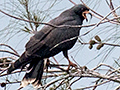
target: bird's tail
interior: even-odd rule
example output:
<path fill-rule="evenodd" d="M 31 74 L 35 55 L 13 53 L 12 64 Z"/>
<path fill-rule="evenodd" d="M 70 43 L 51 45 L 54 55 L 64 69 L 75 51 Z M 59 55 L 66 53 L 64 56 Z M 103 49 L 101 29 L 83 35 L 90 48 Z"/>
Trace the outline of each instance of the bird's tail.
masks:
<path fill-rule="evenodd" d="M 11 65 L 8 69 L 7 73 L 9 74 L 13 71 L 19 68 L 24 68 L 28 63 L 29 65 L 27 68 L 28 72 L 27 70 L 26 74 L 21 82 L 21 88 L 26 86 L 31 83 L 31 85 L 32 83 L 34 87 L 39 88 L 37 87 L 41 86 L 41 82 L 44 66 L 44 60 L 43 60 L 38 57 L 26 57 L 25 53 L 23 53 L 20 58 L 16 61 L 15 62 L 15 63 Z"/>
<path fill-rule="evenodd" d="M 34 87 L 35 88 L 39 88 L 41 85 L 41 81 L 44 67 L 44 60 L 32 60 L 34 61 L 30 62 L 30 64 L 28 68 L 28 71 L 21 82 L 21 86 L 19 87 L 24 87 L 28 85 L 28 84 L 32 84 Z M 36 57 L 35 59 L 37 59 Z"/>
<path fill-rule="evenodd" d="M 25 67 L 27 64 L 31 62 L 31 58 L 30 57 L 26 57 L 25 52 L 24 52 L 18 60 L 17 60 L 12 64 L 11 65 L 8 69 L 7 72 L 9 74 L 13 71 L 19 68 L 21 68 L 21 69 Z"/>

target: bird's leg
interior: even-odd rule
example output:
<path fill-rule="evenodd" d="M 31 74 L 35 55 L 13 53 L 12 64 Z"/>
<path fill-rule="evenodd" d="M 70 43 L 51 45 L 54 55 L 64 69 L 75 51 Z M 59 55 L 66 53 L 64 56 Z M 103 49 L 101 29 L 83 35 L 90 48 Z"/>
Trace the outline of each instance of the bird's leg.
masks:
<path fill-rule="evenodd" d="M 78 66 L 77 65 L 70 61 L 70 60 L 68 56 L 68 52 L 67 51 L 63 51 L 63 54 L 67 59 L 69 63 L 67 70 L 67 72 L 70 68 L 70 66 L 74 67 Z"/>
<path fill-rule="evenodd" d="M 69 58 L 67 58 L 67 59 L 69 63 L 67 70 L 71 69 L 70 68 L 70 66 L 75 67 L 75 69 L 77 65 L 75 63 L 71 62 Z"/>
<path fill-rule="evenodd" d="M 45 68 L 48 73 L 48 66 L 50 66 L 50 60 L 47 58 L 44 63 L 44 70 Z"/>

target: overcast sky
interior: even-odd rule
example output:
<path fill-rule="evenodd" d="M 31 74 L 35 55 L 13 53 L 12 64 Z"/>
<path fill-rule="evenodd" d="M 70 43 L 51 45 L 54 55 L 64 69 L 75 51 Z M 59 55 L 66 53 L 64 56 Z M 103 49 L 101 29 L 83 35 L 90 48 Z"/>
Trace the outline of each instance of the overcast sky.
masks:
<path fill-rule="evenodd" d="M 119 48 L 116 48 L 111 52 L 107 58 L 105 58 L 105 53 L 106 55 L 107 51 L 105 51 L 108 46 L 103 47 L 100 51 L 96 50 L 96 44 L 91 51 L 88 47 L 88 45 L 82 47 L 80 43 L 76 43 L 76 45 L 70 50 L 69 51 L 69 57 L 73 56 L 76 61 L 82 66 L 86 65 L 89 69 L 93 68 L 101 62 L 103 62 L 112 65 L 114 62 L 115 57 L 116 59 L 119 58 Z M 11 46 L 19 52 L 19 54 L 22 54 L 23 50 L 24 52 L 26 42 L 27 42 L 32 35 L 30 34 L 24 34 L 22 31 L 20 34 L 16 34 L 15 36 L 8 40 L 8 38 L 12 36 L 14 34 L 10 34 L 6 40 L 5 36 L 4 38 L 2 34 L 7 33 L 12 30 L 11 29 L 11 28 L 6 31 L 3 33 L 1 33 L 1 32 L 9 23 L 12 19 L 0 13 L 0 34 L 3 37 L 0 37 L 1 42 L 0 43 L 5 43 Z M 90 38 L 91 40 L 95 35 L 99 35 L 100 36 L 102 40 L 106 42 L 110 34 L 111 36 L 116 28 L 113 28 L 114 30 L 111 30 L 112 27 L 116 25 L 112 25 L 108 23 L 99 26 L 96 28 L 91 32 L 85 36 L 81 37 L 81 39 L 85 42 L 89 42 Z M 52 10 L 47 12 L 51 15 L 47 17 L 44 22 L 47 22 L 52 19 L 59 15 L 61 12 L 73 6 L 68 0 L 58 0 L 57 4 L 51 9 L 49 10 Z M 84 1 L 88 1 L 88 6 L 92 8 L 99 13 L 104 16 L 107 15 L 110 11 L 109 7 L 107 5 L 105 2 L 105 0 L 86 0 Z M 87 87 L 88 86 L 92 83 L 86 82 L 86 80 L 92 81 L 92 80 L 87 78 L 83 79 L 79 82 L 73 85 L 73 88 L 79 87 L 78 88 L 86 86 L 87 83 Z M 7 10 L 9 6 L 7 6 L 9 2 L 10 1 L 14 1 L 15 4 L 15 0 L 1 0 L 0 3 L 0 9 L 5 10 L 6 8 Z M 66 59 L 64 59 L 62 54 L 61 53 L 55 56 L 59 63 L 68 63 Z M 45 5 L 44 8 L 41 9 L 46 9 L 50 6 L 51 2 L 52 4 L 51 0 L 49 0 L 49 3 L 45 4 L 47 0 L 39 0 L 43 3 L 39 4 L 39 5 L 42 5 L 38 7 L 40 7 L 40 10 L 42 6 Z M 89 20 L 89 22 L 84 21 L 84 23 L 82 24 L 86 25 L 99 22 L 99 19 L 97 19 L 93 17 L 92 19 L 88 18 Z M 112 85 L 114 86 L 113 83 L 111 85 L 105 84 L 104 87 L 100 86 L 101 87 L 96 90 L 101 90 L 103 87 L 104 89 L 105 90 L 113 90 Z M 82 28 L 80 32 L 80 36 L 81 35 L 92 28 L 93 27 L 88 27 L 90 28 Z M 13 88 L 15 88 L 19 87 L 19 84 L 15 84 L 14 86 L 7 86 L 11 88 L 7 90 L 17 90 Z M 120 4 L 119 0 L 114 0 L 114 3 L 116 7 Z M 6 55 L 7 54 L 0 53 L 0 57 L 2 57 Z M 73 0 L 77 3 L 80 3 L 80 0 Z M 22 27 L 17 27 L 15 31 L 19 31 L 17 29 L 21 28 Z M 112 32 L 107 32 L 108 30 L 109 28 L 111 31 Z M 18 79 L 21 76 L 17 75 L 16 75 Z M 109 43 L 113 43 L 113 41 L 108 41 Z M 14 6 L 13 9 L 13 10 L 17 10 Z M 9 13 L 13 15 L 14 15 L 14 12 Z M 34 0 L 34 2 L 38 1 L 38 0 Z M 25 88 L 21 90 L 26 90 L 26 88 Z M 119 43 L 119 40 L 116 42 Z M 6 10 L 6 12 L 10 12 L 8 11 Z M 20 75 L 23 76 L 23 75 L 24 74 Z M 1 87 L 0 90 L 2 89 Z M 41 1 L 45 1 L 43 2 Z M 81 83 L 83 84 L 80 84 Z"/>

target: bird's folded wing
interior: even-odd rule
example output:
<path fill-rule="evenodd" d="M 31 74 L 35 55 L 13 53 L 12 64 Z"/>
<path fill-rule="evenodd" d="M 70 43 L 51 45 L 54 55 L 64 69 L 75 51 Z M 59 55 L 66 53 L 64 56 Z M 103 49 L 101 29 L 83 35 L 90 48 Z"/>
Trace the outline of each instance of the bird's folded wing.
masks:
<path fill-rule="evenodd" d="M 49 26 L 47 27 L 45 27 L 40 31 L 32 37 L 30 39 L 28 43 L 27 43 L 25 47 L 26 47 L 26 51 L 33 52 L 34 54 L 33 50 L 34 52 L 35 48 L 37 52 L 37 49 L 41 48 L 43 46 L 41 45 L 45 45 L 43 44 L 46 42 L 42 41 L 54 28 Z M 30 54 L 32 54 L 31 52 Z M 38 47 L 39 47 L 39 48 L 38 48 Z"/>

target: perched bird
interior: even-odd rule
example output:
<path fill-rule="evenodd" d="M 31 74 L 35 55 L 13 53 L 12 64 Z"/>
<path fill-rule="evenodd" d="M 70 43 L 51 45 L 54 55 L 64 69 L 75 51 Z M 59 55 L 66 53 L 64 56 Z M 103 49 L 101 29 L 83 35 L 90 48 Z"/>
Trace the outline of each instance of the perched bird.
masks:
<path fill-rule="evenodd" d="M 49 25 L 46 25 L 32 37 L 26 45 L 26 49 L 25 51 L 17 61 L 9 67 L 7 73 L 10 73 L 15 70 L 19 68 L 23 68 L 28 64 L 29 64 L 28 71 L 21 82 L 21 87 L 25 87 L 27 85 L 31 83 L 34 87 L 38 88 L 41 84 L 41 82 L 44 66 L 44 59 L 51 57 L 57 54 L 62 51 L 64 56 L 66 57 L 69 62 L 68 70 L 70 66 L 77 66 L 69 60 L 68 54 L 68 50 L 72 48 L 74 45 L 77 39 L 77 38 L 73 38 L 74 37 L 80 36 L 79 35 L 80 28 L 76 27 L 71 27 L 63 26 L 63 28 L 61 25 L 82 25 L 84 19 L 88 20 L 87 19 L 86 14 L 89 13 L 89 9 L 83 5 L 82 4 L 78 4 L 67 10 L 63 12 L 57 17 L 48 22 L 48 24 L 56 25 L 57 26 L 61 26 L 61 27 L 53 27 Z"/>

